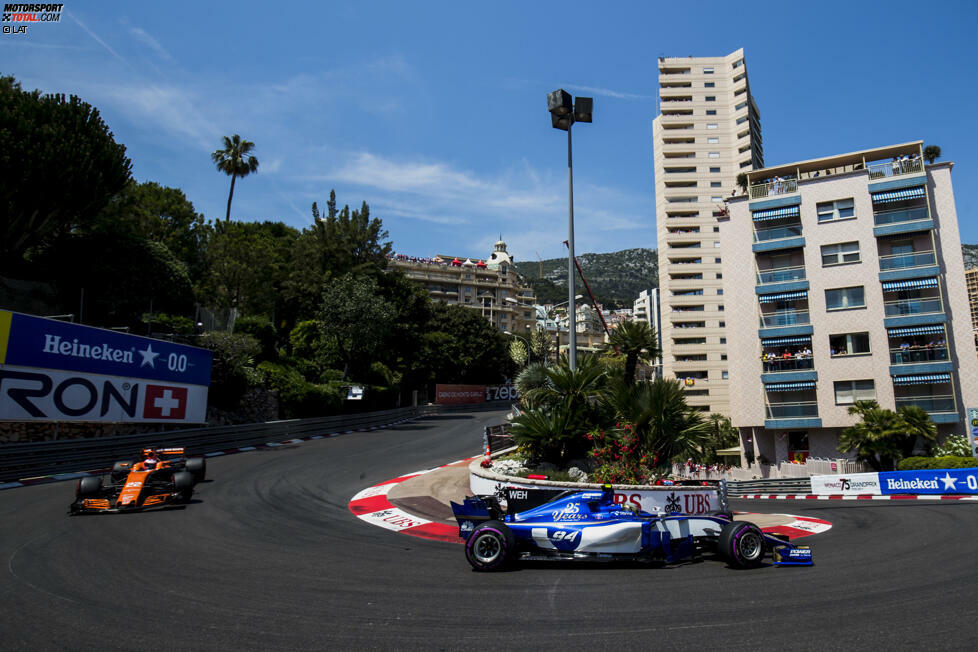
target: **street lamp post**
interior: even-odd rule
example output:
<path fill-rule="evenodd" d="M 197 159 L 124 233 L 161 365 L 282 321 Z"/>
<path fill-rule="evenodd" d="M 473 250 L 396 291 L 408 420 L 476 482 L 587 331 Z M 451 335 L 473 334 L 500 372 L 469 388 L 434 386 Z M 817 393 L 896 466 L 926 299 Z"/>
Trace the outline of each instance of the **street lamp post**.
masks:
<path fill-rule="evenodd" d="M 574 257 L 575 253 L 573 199 L 573 176 L 571 127 L 576 122 L 592 122 L 593 106 L 593 98 L 578 97 L 576 103 L 571 95 L 561 88 L 548 94 L 548 109 L 552 117 L 552 124 L 554 128 L 567 131 L 568 137 L 569 216 L 568 221 L 568 279 L 569 313 L 576 316 L 575 295 L 575 272 Z M 576 323 L 569 330 L 569 362 L 571 370 L 576 370 Z"/>

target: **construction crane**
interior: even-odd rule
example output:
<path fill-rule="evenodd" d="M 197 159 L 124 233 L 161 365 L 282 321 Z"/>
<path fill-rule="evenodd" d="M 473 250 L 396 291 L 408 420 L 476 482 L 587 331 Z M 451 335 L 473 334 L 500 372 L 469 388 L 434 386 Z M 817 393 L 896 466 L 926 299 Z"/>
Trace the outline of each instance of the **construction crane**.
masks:
<path fill-rule="evenodd" d="M 538 258 L 539 264 L 539 276 L 542 280 L 543 277 L 542 266 L 542 259 L 538 251 L 536 251 L 536 254 Z"/>

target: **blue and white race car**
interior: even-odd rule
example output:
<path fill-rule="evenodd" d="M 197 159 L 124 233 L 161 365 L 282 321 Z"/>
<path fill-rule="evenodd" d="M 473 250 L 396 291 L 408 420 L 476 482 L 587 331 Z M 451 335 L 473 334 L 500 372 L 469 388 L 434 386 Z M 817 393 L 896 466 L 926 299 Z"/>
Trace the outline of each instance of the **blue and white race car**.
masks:
<path fill-rule="evenodd" d="M 536 506 L 513 513 L 504 512 L 497 497 L 490 495 L 468 497 L 462 504 L 452 503 L 461 538 L 465 540 L 465 556 L 476 571 L 497 571 L 516 559 L 544 559 L 605 561 L 626 559 L 672 563 L 693 558 L 705 552 L 715 552 L 735 567 L 745 568 L 761 565 L 766 553 L 770 552 L 774 565 L 813 565 L 812 551 L 808 546 L 792 544 L 785 536 L 764 533 L 755 525 L 746 521 L 734 521 L 731 513 L 723 511 L 701 516 L 690 516 L 677 513 L 654 514 L 627 508 L 614 502 L 614 490 L 608 485 L 601 491 L 565 491 Z"/>

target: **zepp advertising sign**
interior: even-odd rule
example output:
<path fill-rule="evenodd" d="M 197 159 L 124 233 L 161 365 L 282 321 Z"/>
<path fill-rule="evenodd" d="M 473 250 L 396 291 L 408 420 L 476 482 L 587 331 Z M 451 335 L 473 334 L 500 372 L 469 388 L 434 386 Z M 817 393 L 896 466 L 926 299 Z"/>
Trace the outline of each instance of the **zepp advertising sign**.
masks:
<path fill-rule="evenodd" d="M 202 423 L 206 420 L 207 391 L 210 380 L 212 357 L 211 351 L 184 345 L 0 310 L 0 421 L 81 421 Z"/>

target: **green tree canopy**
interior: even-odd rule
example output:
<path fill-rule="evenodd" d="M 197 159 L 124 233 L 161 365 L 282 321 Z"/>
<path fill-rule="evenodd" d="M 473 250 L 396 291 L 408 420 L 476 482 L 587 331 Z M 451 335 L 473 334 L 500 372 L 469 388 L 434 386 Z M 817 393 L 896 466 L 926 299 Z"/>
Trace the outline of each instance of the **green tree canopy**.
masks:
<path fill-rule="evenodd" d="M 335 347 L 344 368 L 343 380 L 352 373 L 354 379 L 359 377 L 369 368 L 375 353 L 388 336 L 395 313 L 394 307 L 379 294 L 376 281 L 368 277 L 358 277 L 348 273 L 325 286 L 323 291 L 319 315 L 319 325 L 324 338 Z"/>
<path fill-rule="evenodd" d="M 294 241 L 297 231 L 280 223 L 218 222 L 208 241 L 203 256 L 204 273 L 199 285 L 199 293 L 207 305 L 222 308 L 234 307 L 248 314 L 271 316 L 280 300 L 279 291 L 285 276 L 291 250 L 290 243 Z"/>
<path fill-rule="evenodd" d="M 109 327 L 128 326 L 138 330 L 145 312 L 163 312 L 173 315 L 193 314 L 194 297 L 191 283 L 185 266 L 162 244 L 124 234 L 94 233 L 63 238 L 40 257 L 38 263 L 44 270 L 44 275 L 54 279 L 63 305 L 73 309 L 83 303 L 83 323 Z"/>
<path fill-rule="evenodd" d="M 202 214 L 198 213 L 181 189 L 162 186 L 155 182 L 139 183 L 132 181 L 109 202 L 92 225 L 91 230 L 124 233 L 163 244 L 179 259 L 185 264 L 194 280 L 199 279 L 202 262 L 202 253 L 210 230 Z"/>
<path fill-rule="evenodd" d="M 0 267 L 9 271 L 21 264 L 24 255 L 33 248 L 49 244 L 56 238 L 90 222 L 117 192 L 123 189 L 131 177 L 131 163 L 125 154 L 125 147 L 117 143 L 96 109 L 74 95 L 66 100 L 64 95 L 41 95 L 39 91 L 24 92 L 13 77 L 0 77 L 0 212 Z"/>
<path fill-rule="evenodd" d="M 295 320 L 309 319 L 314 315 L 320 288 L 332 279 L 350 273 L 377 276 L 387 265 L 387 255 L 393 250 L 380 218 L 371 218 L 368 205 L 364 202 L 359 210 L 350 211 L 349 205 L 337 210 L 335 191 L 331 191 L 325 214 L 321 214 L 315 202 L 312 207 L 313 224 L 301 233 L 294 246 L 293 261 L 285 288 L 286 298 L 291 303 L 291 312 Z"/>

